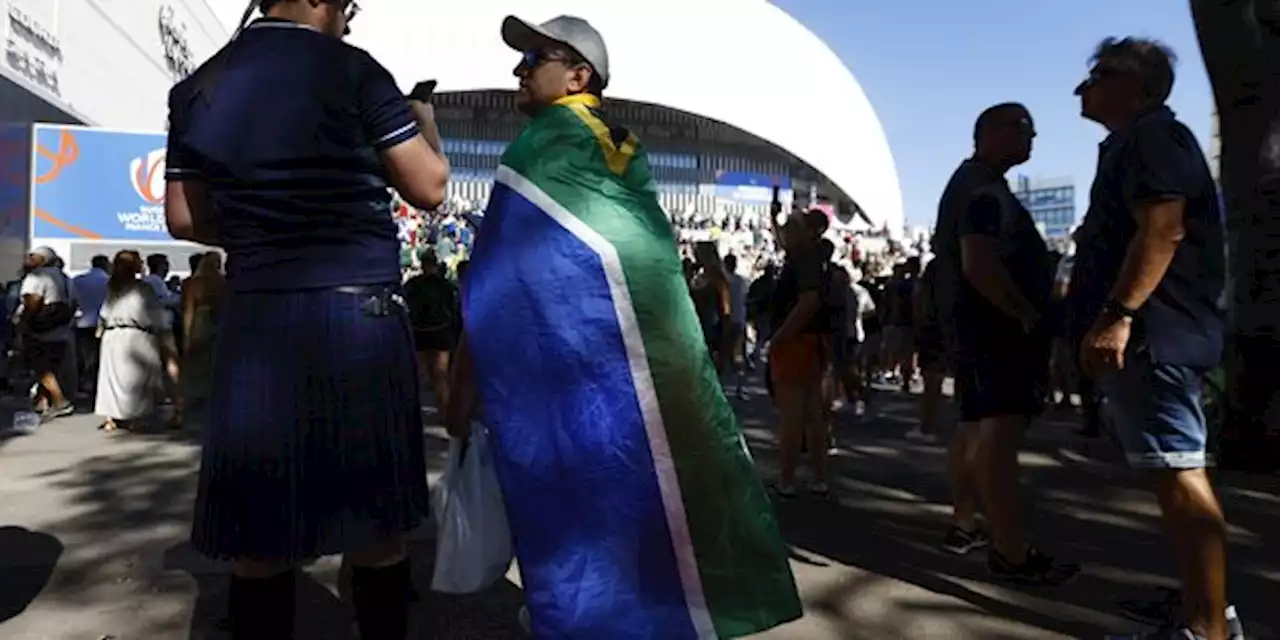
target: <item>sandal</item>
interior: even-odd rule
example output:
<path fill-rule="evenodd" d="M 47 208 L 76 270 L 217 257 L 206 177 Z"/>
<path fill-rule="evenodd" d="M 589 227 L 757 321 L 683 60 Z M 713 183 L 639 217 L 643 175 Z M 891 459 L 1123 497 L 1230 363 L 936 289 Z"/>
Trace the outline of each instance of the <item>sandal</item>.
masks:
<path fill-rule="evenodd" d="M 119 428 L 113 419 L 108 419 L 102 423 L 98 426 L 98 430 L 106 432 L 116 431 Z"/>

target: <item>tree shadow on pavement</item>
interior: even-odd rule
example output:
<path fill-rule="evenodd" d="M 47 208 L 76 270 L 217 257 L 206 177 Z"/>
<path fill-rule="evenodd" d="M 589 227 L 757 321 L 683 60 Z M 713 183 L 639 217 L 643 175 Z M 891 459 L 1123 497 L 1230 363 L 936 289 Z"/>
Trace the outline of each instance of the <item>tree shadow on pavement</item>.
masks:
<path fill-rule="evenodd" d="M 1141 626 L 1118 617 L 1118 599 L 1148 596 L 1154 586 L 1172 585 L 1172 564 L 1154 500 L 1126 468 L 1112 442 L 1077 438 L 1069 420 L 1049 420 L 1036 425 L 1023 455 L 1022 494 L 1026 499 L 1029 538 L 1050 553 L 1085 565 L 1082 574 L 1070 584 L 1043 588 L 1014 588 L 993 584 L 985 569 L 985 552 L 958 558 L 939 547 L 949 521 L 950 501 L 945 471 L 949 430 L 930 445 L 907 441 L 903 435 L 915 409 L 909 397 L 880 398 L 882 415 L 839 430 L 839 452 L 831 459 L 832 500 L 806 496 L 775 503 L 779 521 L 797 562 L 820 565 L 823 560 L 865 571 L 806 595 L 806 609 L 840 625 L 843 638 L 918 637 L 920 616 L 956 620 L 947 636 L 1030 638 L 1049 634 L 1077 638 L 1141 630 Z M 1223 475 L 1217 479 L 1231 525 L 1232 599 L 1240 608 L 1251 637 L 1268 637 L 1275 631 L 1275 595 L 1280 593 L 1280 557 L 1266 551 L 1280 520 L 1280 483 Z M 776 467 L 778 457 L 767 406 L 744 410 L 744 429 L 761 468 Z M 879 576 L 909 584 L 946 598 L 908 597 L 884 588 Z M 1001 630 L 992 618 L 1020 622 Z"/>
<path fill-rule="evenodd" d="M 101 437 L 103 453 L 80 459 L 77 463 L 42 472 L 37 478 L 63 499 L 65 516 L 49 526 L 62 540 L 51 539 L 53 553 L 38 554 L 32 542 L 22 547 L 0 536 L 0 619 L 21 612 L 37 593 L 52 606 L 111 612 L 111 626 L 101 627 L 117 637 L 216 639 L 228 637 L 224 631 L 231 566 L 202 557 L 187 544 L 198 475 L 199 449 L 188 441 L 199 436 L 185 431 L 146 430 Z M 522 600 L 520 589 L 506 580 L 479 594 L 458 597 L 429 592 L 436 542 L 429 525 L 411 543 L 411 558 L 420 598 L 414 606 L 414 639 L 521 638 L 516 616 Z M 320 640 L 354 640 L 353 612 L 343 589 L 344 572 L 337 558 L 325 558 L 299 571 L 297 637 Z M 443 466 L 444 439 L 433 433 L 424 433 L 429 471 L 434 478 Z M 32 558 L 48 558 L 26 572 L 26 579 L 8 575 L 12 554 L 19 554 L 18 568 L 35 563 Z"/>
<path fill-rule="evenodd" d="M 54 536 L 14 526 L 0 527 L 0 624 L 21 614 L 46 586 L 63 551 L 63 544 Z"/>

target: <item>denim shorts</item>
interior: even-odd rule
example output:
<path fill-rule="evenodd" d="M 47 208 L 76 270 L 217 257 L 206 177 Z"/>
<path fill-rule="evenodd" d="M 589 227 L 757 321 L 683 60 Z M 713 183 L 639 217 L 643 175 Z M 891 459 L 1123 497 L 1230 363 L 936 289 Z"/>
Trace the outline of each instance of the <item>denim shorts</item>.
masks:
<path fill-rule="evenodd" d="M 1153 362 L 1147 352 L 1131 353 L 1126 356 L 1124 369 L 1100 379 L 1100 387 L 1107 400 L 1105 411 L 1112 420 L 1118 438 L 1131 468 L 1148 470 L 1163 469 L 1199 469 L 1212 464 L 1207 453 L 1208 433 L 1203 404 L 1203 369 Z"/>

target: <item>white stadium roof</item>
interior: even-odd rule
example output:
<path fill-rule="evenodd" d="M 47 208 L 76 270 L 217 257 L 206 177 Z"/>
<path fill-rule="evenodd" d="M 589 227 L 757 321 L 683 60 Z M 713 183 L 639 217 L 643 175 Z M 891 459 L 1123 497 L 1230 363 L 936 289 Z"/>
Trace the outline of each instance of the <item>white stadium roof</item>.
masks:
<path fill-rule="evenodd" d="M 537 23 L 562 14 L 582 16 L 600 31 L 610 52 L 611 80 L 605 96 L 666 106 L 730 124 L 775 144 L 812 166 L 859 204 L 873 222 L 900 231 L 904 219 L 902 197 L 894 161 L 881 125 L 859 84 L 829 47 L 784 11 L 762 0 L 651 0 L 641 3 L 606 2 L 602 0 L 463 0 L 452 2 L 417 0 L 365 0 L 348 41 L 369 51 L 407 88 L 424 79 L 439 79 L 439 91 L 514 90 L 512 70 L 519 58 L 500 40 L 501 19 L 511 13 Z M 243 10 L 245 0 L 208 0 L 231 31 Z"/>

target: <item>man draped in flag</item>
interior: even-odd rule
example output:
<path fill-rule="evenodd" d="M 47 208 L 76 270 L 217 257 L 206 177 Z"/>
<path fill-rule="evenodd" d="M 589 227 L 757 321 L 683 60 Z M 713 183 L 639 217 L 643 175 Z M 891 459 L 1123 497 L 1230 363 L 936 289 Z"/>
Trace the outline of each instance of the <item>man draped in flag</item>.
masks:
<path fill-rule="evenodd" d="M 732 410 L 724 397 L 685 286 L 671 228 L 658 203 L 647 159 L 635 135 L 602 119 L 598 111 L 609 78 L 607 52 L 599 33 L 581 18 L 562 16 L 538 26 L 509 16 L 501 28 L 505 42 L 524 56 L 514 70 L 520 81 L 517 105 L 532 121 L 505 152 L 464 290 L 464 336 L 448 423 L 453 434 L 462 436 L 471 406 L 478 406 L 492 434 L 497 472 L 507 506 L 534 634 L 542 639 L 672 640 L 726 638 L 752 634 L 800 617 L 801 610 L 783 542 Z"/>

